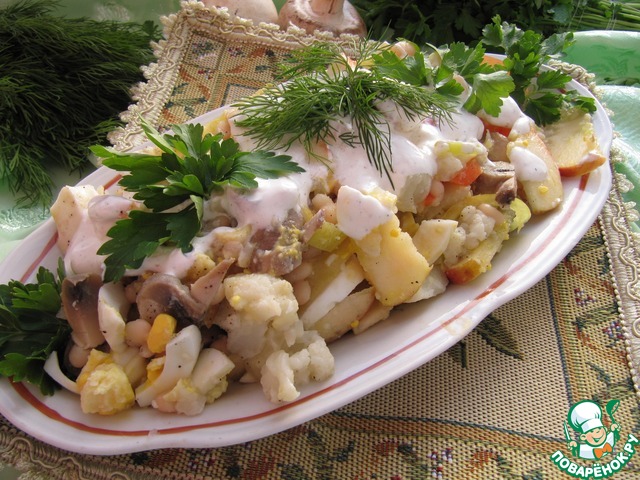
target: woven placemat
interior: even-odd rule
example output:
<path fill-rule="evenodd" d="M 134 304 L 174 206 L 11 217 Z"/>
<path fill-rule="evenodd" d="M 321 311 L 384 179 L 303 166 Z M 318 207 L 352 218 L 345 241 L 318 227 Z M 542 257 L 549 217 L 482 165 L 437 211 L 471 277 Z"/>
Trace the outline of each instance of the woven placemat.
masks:
<path fill-rule="evenodd" d="M 626 207 L 620 195 L 621 176 L 615 174 L 613 189 L 600 217 L 570 254 L 546 277 L 522 295 L 490 314 L 472 333 L 445 353 L 400 379 L 336 411 L 282 433 L 240 445 L 214 449 L 167 449 L 104 457 L 73 454 L 41 443 L 4 422 L 0 424 L 0 461 L 28 470 L 28 478 L 84 478 L 94 480 L 111 478 L 216 479 L 402 479 L 425 478 L 460 479 L 539 479 L 568 478 L 549 457 L 557 450 L 568 454 L 562 425 L 572 404 L 588 398 L 602 405 L 612 398 L 621 401 L 614 417 L 623 435 L 640 432 L 639 402 L 628 354 L 638 304 L 637 246 L 627 223 Z M 120 148 L 130 148 L 141 141 L 140 116 L 161 128 L 190 119 L 258 89 L 273 78 L 274 68 L 295 47 L 315 39 L 294 31 L 284 33 L 269 25 L 258 25 L 231 18 L 223 11 L 205 9 L 197 2 L 186 2 L 179 13 L 165 19 L 166 39 L 157 46 L 158 62 L 146 68 L 147 82 L 136 89 L 136 102 L 125 115 L 129 125 L 113 134 L 112 141 Z M 614 474 L 619 479 L 640 478 L 640 465 L 631 461 Z"/>

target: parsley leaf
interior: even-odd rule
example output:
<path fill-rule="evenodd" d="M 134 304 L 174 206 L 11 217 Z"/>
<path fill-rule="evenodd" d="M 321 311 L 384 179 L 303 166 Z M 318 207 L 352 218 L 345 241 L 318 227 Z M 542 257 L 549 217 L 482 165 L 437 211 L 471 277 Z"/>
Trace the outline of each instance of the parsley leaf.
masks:
<path fill-rule="evenodd" d="M 51 353 L 66 344 L 71 331 L 67 321 L 56 317 L 61 305 L 60 290 L 61 280 L 64 276 L 61 262 L 59 268 L 59 280 L 56 279 L 53 273 L 43 267 L 38 270 L 35 283 L 24 284 L 14 280 L 0 286 L 0 375 L 11 378 L 17 382 L 26 381 L 39 387 L 41 392 L 46 395 L 53 394 L 58 384 L 44 372 L 44 363 Z"/>
<path fill-rule="evenodd" d="M 427 68 L 423 53 L 418 50 L 413 56 L 408 56 L 402 59 L 392 51 L 385 50 L 377 54 L 372 54 L 372 60 L 374 61 L 376 70 L 384 77 L 391 78 L 413 85 L 426 85 L 431 83 L 432 72 Z"/>
<path fill-rule="evenodd" d="M 543 125 L 555 122 L 560 118 L 562 111 L 571 108 L 578 108 L 588 112 L 595 112 L 595 102 L 589 97 L 579 95 L 574 92 L 565 91 L 566 85 L 572 79 L 569 75 L 553 70 L 544 70 L 543 65 L 551 59 L 560 57 L 566 48 L 573 43 L 573 33 L 554 34 L 546 38 L 539 34 L 530 30 L 524 31 L 512 24 L 501 22 L 500 16 L 494 16 L 492 24 L 487 25 L 483 31 L 482 43 L 488 46 L 496 47 L 505 53 L 504 68 L 512 78 L 515 86 L 512 96 L 524 112 L 539 124 Z"/>
<path fill-rule="evenodd" d="M 203 202 L 215 194 L 223 193 L 225 186 L 242 189 L 252 189 L 258 186 L 256 178 L 276 178 L 283 175 L 305 171 L 287 155 L 279 155 L 265 151 L 241 152 L 237 142 L 232 139 L 224 139 L 222 135 L 203 134 L 205 128 L 199 124 L 174 125 L 172 134 L 161 134 L 148 124 L 143 122 L 143 128 L 148 138 L 161 150 L 161 154 L 124 153 L 100 146 L 91 147 L 92 152 L 103 159 L 102 164 L 117 171 L 127 172 L 119 182 L 124 189 L 134 193 L 133 198 L 142 202 L 145 210 L 131 210 L 127 218 L 118 221 L 106 234 L 111 238 L 100 247 L 98 254 L 108 256 L 105 260 L 105 281 L 116 281 L 124 275 L 126 270 L 140 267 L 144 259 L 163 246 L 178 247 L 185 253 L 192 249 L 192 241 L 202 228 Z"/>
<path fill-rule="evenodd" d="M 499 71 L 486 74 L 479 73 L 473 76 L 471 94 L 464 105 L 465 109 L 472 113 L 476 113 L 481 109 L 493 116 L 498 116 L 503 102 L 503 98 L 507 97 L 512 90 L 514 85 L 510 76 L 505 71 Z"/>

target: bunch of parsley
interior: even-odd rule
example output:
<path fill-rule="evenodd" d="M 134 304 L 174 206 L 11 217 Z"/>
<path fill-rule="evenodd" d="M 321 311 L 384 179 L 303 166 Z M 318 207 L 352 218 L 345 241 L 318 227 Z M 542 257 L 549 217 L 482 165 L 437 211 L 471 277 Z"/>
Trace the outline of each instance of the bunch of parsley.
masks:
<path fill-rule="evenodd" d="M 572 108 L 577 108 L 587 112 L 594 112 L 596 108 L 594 98 L 580 95 L 576 91 L 565 89 L 572 76 L 557 70 L 543 68 L 553 58 L 560 58 L 565 50 L 573 42 L 573 33 L 554 34 L 546 38 L 539 34 L 530 30 L 524 31 L 509 22 L 501 22 L 501 17 L 495 16 L 492 23 L 483 28 L 482 43 L 495 48 L 507 55 L 502 66 L 513 80 L 514 89 L 511 95 L 525 113 L 542 126 L 559 120 L 563 112 Z"/>
<path fill-rule="evenodd" d="M 70 327 L 66 321 L 56 316 L 61 307 L 60 287 L 64 274 L 61 264 L 58 269 L 58 280 L 50 270 L 41 267 L 37 273 L 36 282 L 24 284 L 14 280 L 0 286 L 0 376 L 8 377 L 17 382 L 26 381 L 39 387 L 43 394 L 52 394 L 58 385 L 44 371 L 44 363 L 51 353 L 66 345 L 70 335 Z"/>

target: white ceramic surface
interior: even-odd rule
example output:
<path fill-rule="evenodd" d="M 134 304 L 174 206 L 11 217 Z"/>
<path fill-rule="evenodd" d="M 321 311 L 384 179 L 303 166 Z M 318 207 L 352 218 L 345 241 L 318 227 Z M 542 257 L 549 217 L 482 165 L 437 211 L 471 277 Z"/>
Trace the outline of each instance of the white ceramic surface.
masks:
<path fill-rule="evenodd" d="M 607 163 L 589 176 L 564 180 L 566 198 L 561 207 L 552 213 L 533 220 L 518 234 L 513 236 L 494 260 L 492 269 L 468 285 L 450 287 L 443 295 L 420 303 L 397 308 L 390 319 L 357 336 L 347 335 L 330 346 L 336 360 L 335 375 L 327 382 L 305 386 L 299 399 L 289 404 L 273 405 L 266 401 L 258 385 L 232 385 L 227 393 L 198 416 L 192 417 L 164 414 L 152 409 L 135 409 L 110 417 L 82 414 L 78 397 L 63 390 L 50 397 L 42 397 L 35 388 L 0 380 L 0 412 L 20 429 L 49 444 L 75 452 L 105 455 L 168 447 L 216 447 L 249 441 L 285 430 L 338 408 L 398 378 L 432 359 L 463 338 L 490 312 L 528 289 L 552 270 L 579 241 L 598 215 L 608 195 L 611 183 L 610 167 Z M 0 282 L 30 278 L 39 264 L 54 269 L 60 253 L 55 243 L 56 236 L 54 223 L 50 219 L 19 245 L 0 267 Z M 612 138 L 612 129 L 605 111 L 599 106 L 594 116 L 596 131 L 601 145 L 607 154 Z M 81 183 L 111 186 L 117 181 L 117 174 L 102 167 Z M 205 121 L 216 113 L 210 113 L 194 121 Z M 588 95 L 587 90 L 576 84 L 575 88 Z"/>

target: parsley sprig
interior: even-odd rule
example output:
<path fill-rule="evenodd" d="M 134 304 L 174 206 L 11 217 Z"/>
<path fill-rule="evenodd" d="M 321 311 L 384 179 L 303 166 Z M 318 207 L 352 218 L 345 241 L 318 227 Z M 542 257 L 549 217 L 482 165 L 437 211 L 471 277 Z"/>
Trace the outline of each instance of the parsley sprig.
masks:
<path fill-rule="evenodd" d="M 241 152 L 237 142 L 231 138 L 224 139 L 222 134 L 204 134 L 204 127 L 199 124 L 172 125 L 173 134 L 161 134 L 148 124 L 143 122 L 143 128 L 146 135 L 162 152 L 158 155 L 139 153 L 125 153 L 101 146 L 91 147 L 92 152 L 102 159 L 102 164 L 117 171 L 129 172 L 118 182 L 124 189 L 134 193 L 133 198 L 142 202 L 145 208 L 130 211 L 127 218 L 118 221 L 106 234 L 111 238 L 99 248 L 98 254 L 106 256 L 104 281 L 116 281 L 124 275 L 126 270 L 140 267 L 145 258 L 151 255 L 161 246 L 175 246 L 185 252 L 192 250 L 192 240 L 201 232 L 204 202 L 212 196 L 223 192 L 226 186 L 246 190 L 258 187 L 257 177 L 268 179 L 291 173 L 304 172 L 303 168 L 291 160 L 290 156 L 265 151 Z"/>
<path fill-rule="evenodd" d="M 464 93 L 464 86 L 454 77 L 459 74 L 471 87 L 471 94 L 464 104 L 464 108 L 472 113 L 476 113 L 481 109 L 493 115 L 498 115 L 504 98 L 510 95 L 516 86 L 509 74 L 497 65 L 490 65 L 484 62 L 485 49 L 479 44 L 472 48 L 461 43 L 454 43 L 443 49 L 427 46 L 426 50 L 430 50 L 439 57 L 434 67 L 425 59 L 425 55 L 415 44 L 416 54 L 401 59 L 391 51 L 387 50 L 372 56 L 377 69 L 384 75 L 415 86 L 433 86 L 439 94 L 456 97 Z"/>
<path fill-rule="evenodd" d="M 587 112 L 594 112 L 596 108 L 593 98 L 580 95 L 572 90 L 565 90 L 568 82 L 572 79 L 570 75 L 556 70 L 544 70 L 543 65 L 561 56 L 566 48 L 573 43 L 573 34 L 570 32 L 551 35 L 547 38 L 531 30 L 524 31 L 512 24 L 501 22 L 500 16 L 493 17 L 493 23 L 486 26 L 483 31 L 482 43 L 488 46 L 496 47 L 505 53 L 504 68 L 513 79 L 515 86 L 512 96 L 527 115 L 543 126 L 557 121 L 565 110 L 572 108 L 578 108 Z"/>
<path fill-rule="evenodd" d="M 65 274 L 61 262 L 58 268 L 58 280 L 51 271 L 43 267 L 38 270 L 35 283 L 24 284 L 14 280 L 0 286 L 0 375 L 11 378 L 17 382 L 26 381 L 39 387 L 44 395 L 52 395 L 57 387 L 55 381 L 44 372 L 44 363 L 51 353 L 66 344 L 71 332 L 68 322 L 56 316 L 61 307 L 60 286 Z"/>

